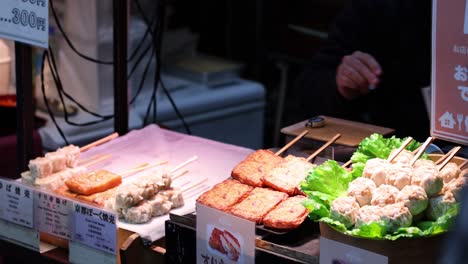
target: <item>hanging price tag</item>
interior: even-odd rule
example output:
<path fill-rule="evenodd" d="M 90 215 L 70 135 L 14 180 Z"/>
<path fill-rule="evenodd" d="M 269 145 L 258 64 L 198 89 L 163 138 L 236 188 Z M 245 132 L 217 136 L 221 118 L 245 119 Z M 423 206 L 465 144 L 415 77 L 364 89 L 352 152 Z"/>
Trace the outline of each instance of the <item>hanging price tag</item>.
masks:
<path fill-rule="evenodd" d="M 39 192 L 35 192 L 34 198 L 35 218 L 35 226 L 39 231 L 61 237 L 67 239 L 71 239 L 70 229 L 71 231 L 71 220 L 72 202 L 64 198 L 53 195 L 47 193 Z"/>
<path fill-rule="evenodd" d="M 48 48 L 48 0 L 2 0 L 0 4 L 0 38 L 9 39 L 45 48 Z"/>
<path fill-rule="evenodd" d="M 111 254 L 116 254 L 117 233 L 116 216 L 115 214 L 101 210 L 101 209 L 75 202 L 73 205 L 73 229 L 72 240 Z"/>
<path fill-rule="evenodd" d="M 4 179 L 0 179 L 0 218 L 10 222 L 30 228 L 34 227 L 33 226 L 33 190 L 16 182 L 9 180 Z"/>

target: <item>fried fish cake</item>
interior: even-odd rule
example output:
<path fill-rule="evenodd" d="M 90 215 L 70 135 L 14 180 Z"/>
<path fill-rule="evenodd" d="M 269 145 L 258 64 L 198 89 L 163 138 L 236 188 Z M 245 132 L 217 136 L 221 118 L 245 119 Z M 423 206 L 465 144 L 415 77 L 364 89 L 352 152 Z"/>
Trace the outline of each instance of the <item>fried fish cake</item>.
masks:
<path fill-rule="evenodd" d="M 272 152 L 268 150 L 258 150 L 250 154 L 233 169 L 231 175 L 234 178 L 244 183 L 255 187 L 259 187 L 263 186 L 264 177 L 269 174 L 271 170 L 279 164 L 283 162 L 283 158 L 277 156 Z"/>
<path fill-rule="evenodd" d="M 211 189 L 201 195 L 197 198 L 197 202 L 205 205 L 219 210 L 226 211 L 230 209 L 233 205 L 237 203 L 244 198 L 252 191 L 253 187 L 243 184 L 236 180 L 230 179 L 229 179 L 217 184 Z"/>
<path fill-rule="evenodd" d="M 244 200 L 231 208 L 230 212 L 234 215 L 256 222 L 257 224 L 261 224 L 264 216 L 269 212 L 278 204 L 282 201 L 289 197 L 287 194 L 269 189 L 256 187 Z"/>
<path fill-rule="evenodd" d="M 264 217 L 263 222 L 264 226 L 280 229 L 290 229 L 297 228 L 304 221 L 308 214 L 308 210 L 301 204 L 306 198 L 305 196 L 300 195 L 291 197 L 283 201 L 272 210 Z"/>
<path fill-rule="evenodd" d="M 313 169 L 314 165 L 306 161 L 306 159 L 289 155 L 284 160 L 284 162 L 280 163 L 277 167 L 273 168 L 264 178 L 264 185 L 276 190 L 284 192 L 290 195 L 293 195 L 299 192 L 298 188 L 300 183 L 305 179 L 309 170 Z"/>

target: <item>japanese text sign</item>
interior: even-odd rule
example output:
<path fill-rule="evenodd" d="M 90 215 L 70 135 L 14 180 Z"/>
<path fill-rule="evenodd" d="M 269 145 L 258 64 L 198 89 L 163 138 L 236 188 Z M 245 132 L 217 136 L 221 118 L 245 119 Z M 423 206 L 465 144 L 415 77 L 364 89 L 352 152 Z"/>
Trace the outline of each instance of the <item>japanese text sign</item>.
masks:
<path fill-rule="evenodd" d="M 27 187 L 23 186 L 19 183 L 9 180 L 4 179 L 0 179 L 0 218 L 10 222 L 30 228 L 34 227 L 33 226 L 33 190 Z"/>

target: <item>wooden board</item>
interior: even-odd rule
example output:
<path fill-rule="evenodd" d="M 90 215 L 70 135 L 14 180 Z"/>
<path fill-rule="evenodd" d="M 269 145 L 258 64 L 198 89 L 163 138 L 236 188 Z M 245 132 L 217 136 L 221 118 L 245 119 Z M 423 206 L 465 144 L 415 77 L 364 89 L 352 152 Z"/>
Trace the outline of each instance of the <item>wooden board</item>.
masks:
<path fill-rule="evenodd" d="M 316 128 L 309 128 L 305 126 L 307 120 L 303 121 L 281 129 L 281 133 L 295 137 L 303 131 L 307 129 L 310 132 L 304 137 L 311 139 L 326 142 L 340 132 L 341 136 L 334 144 L 349 146 L 350 147 L 357 147 L 358 145 L 364 138 L 369 136 L 374 133 L 378 133 L 387 136 L 393 133 L 395 130 L 391 128 L 382 127 L 358 122 L 341 119 L 327 116 L 320 116 L 325 119 L 325 126 Z"/>

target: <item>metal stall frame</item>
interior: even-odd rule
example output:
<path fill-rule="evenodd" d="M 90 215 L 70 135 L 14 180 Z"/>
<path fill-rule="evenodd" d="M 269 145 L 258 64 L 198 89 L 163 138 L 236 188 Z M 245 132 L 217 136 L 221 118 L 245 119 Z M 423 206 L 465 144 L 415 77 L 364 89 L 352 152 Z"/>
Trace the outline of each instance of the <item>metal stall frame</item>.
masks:
<path fill-rule="evenodd" d="M 16 77 L 17 109 L 17 130 L 16 134 L 17 138 L 17 156 L 18 162 L 17 171 L 18 175 L 27 169 L 28 162 L 32 157 L 32 153 L 33 145 L 32 141 L 33 133 L 33 121 L 34 111 L 33 107 L 32 74 L 32 51 L 31 46 L 15 41 Z M 129 111 L 128 102 L 127 63 L 128 32 L 129 0 L 113 0 L 113 39 L 114 95 L 114 131 L 122 135 L 128 132 Z"/>

